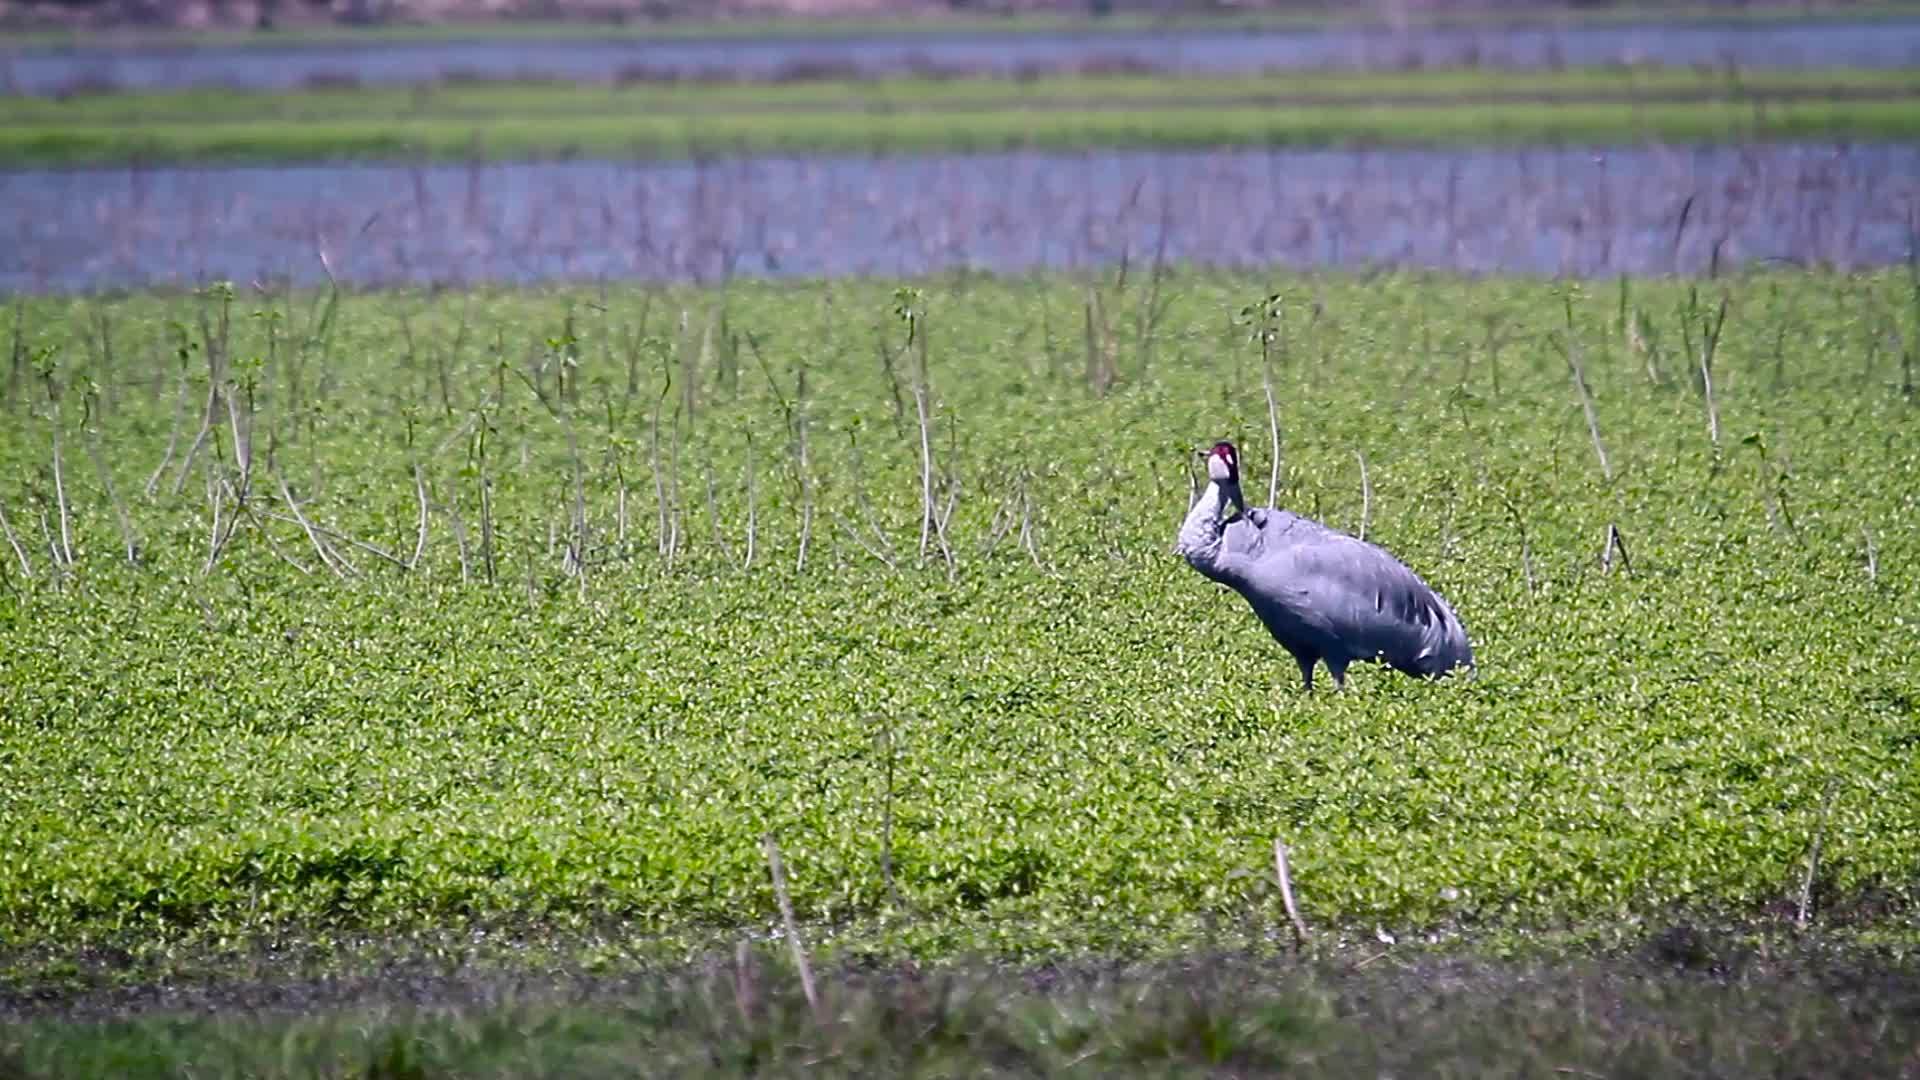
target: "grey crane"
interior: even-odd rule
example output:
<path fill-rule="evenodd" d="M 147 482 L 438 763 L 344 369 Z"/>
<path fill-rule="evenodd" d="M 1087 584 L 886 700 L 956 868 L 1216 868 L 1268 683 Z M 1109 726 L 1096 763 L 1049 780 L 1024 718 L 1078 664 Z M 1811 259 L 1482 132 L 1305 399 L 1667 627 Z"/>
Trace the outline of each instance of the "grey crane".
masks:
<path fill-rule="evenodd" d="M 1314 664 L 1324 661 L 1338 688 L 1344 688 L 1346 670 L 1353 661 L 1376 661 L 1413 676 L 1438 677 L 1475 662 L 1465 630 L 1450 606 L 1411 569 L 1379 547 L 1288 511 L 1265 507 L 1247 509 L 1240 487 L 1238 451 L 1224 440 L 1207 451 L 1208 484 L 1180 527 L 1176 552 L 1205 577 L 1236 590 L 1248 603 L 1272 635 L 1298 662 L 1307 691 L 1312 690 Z"/>

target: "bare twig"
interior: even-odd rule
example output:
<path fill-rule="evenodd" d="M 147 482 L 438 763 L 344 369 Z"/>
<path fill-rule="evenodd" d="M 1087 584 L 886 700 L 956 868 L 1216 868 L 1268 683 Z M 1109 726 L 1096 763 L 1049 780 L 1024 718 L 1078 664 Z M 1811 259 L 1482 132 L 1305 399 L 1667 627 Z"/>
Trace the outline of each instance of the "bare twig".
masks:
<path fill-rule="evenodd" d="M 1631 562 L 1623 536 L 1615 523 L 1609 522 L 1603 544 L 1602 566 L 1603 574 L 1611 572 L 1614 552 L 1618 552 L 1623 569 L 1631 573 Z"/>
<path fill-rule="evenodd" d="M 100 450 L 97 436 L 87 424 L 83 422 L 84 446 L 94 466 L 98 477 L 114 511 L 123 543 L 123 551 L 129 564 L 138 564 L 140 556 L 139 546 L 128 512 L 113 483 L 110 471 Z"/>
<path fill-rule="evenodd" d="M 323 538 L 320 531 L 302 512 L 287 486 L 283 476 L 276 476 L 280 494 L 292 513 L 291 520 L 300 525 L 307 536 L 321 562 L 338 577 L 347 577 L 346 564 Z"/>
<path fill-rule="evenodd" d="M 1809 926 L 1812 916 L 1813 890 L 1825 833 L 1831 808 L 1838 787 L 1839 777 L 1831 777 L 1827 784 L 1811 844 L 1805 873 L 1802 880 L 1796 917 L 1796 926 L 1803 931 Z"/>
<path fill-rule="evenodd" d="M 768 833 L 763 836 L 763 845 L 782 918 L 783 925 L 801 981 L 803 993 L 818 1022 L 824 1024 L 827 1018 L 819 1000 L 805 946 L 800 934 L 794 915 L 778 844 L 772 834 Z"/>
<path fill-rule="evenodd" d="M 1608 456 L 1601 436 L 1595 403 L 1587 382 L 1574 339 L 1574 328 L 1570 294 L 1564 298 L 1566 314 L 1566 334 L 1564 342 L 1565 358 L 1580 400 L 1594 448 L 1605 480 L 1613 481 L 1613 474 Z"/>
<path fill-rule="evenodd" d="M 468 535 L 463 517 L 460 513 L 457 498 L 448 502 L 445 507 L 451 527 L 455 535 L 462 583 L 467 584 L 471 578 L 468 548 Z"/>
<path fill-rule="evenodd" d="M 879 735 L 884 744 L 884 795 L 881 843 L 881 865 L 883 880 L 893 906 L 900 909 L 904 906 L 893 875 L 891 840 L 893 817 L 895 755 L 895 741 L 890 719 L 886 719 L 881 726 Z"/>
<path fill-rule="evenodd" d="M 5 512 L 4 505 L 0 505 L 0 532 L 4 534 L 18 561 L 22 571 L 23 576 L 31 578 L 33 573 L 29 559 Z"/>
<path fill-rule="evenodd" d="M 413 469 L 418 507 L 418 521 L 416 547 L 407 563 L 408 570 L 416 570 L 426 550 L 429 531 L 429 503 L 427 489 L 423 471 L 420 465 L 416 462 Z"/>
<path fill-rule="evenodd" d="M 1363 453 L 1356 451 L 1356 457 L 1359 466 L 1362 489 L 1363 503 L 1358 533 L 1358 539 L 1365 541 L 1369 527 L 1372 499 L 1372 490 L 1366 461 Z"/>
<path fill-rule="evenodd" d="M 756 474 L 752 435 L 750 431 L 745 435 L 746 453 L 746 502 L 745 550 L 743 569 L 751 569 L 755 557 L 757 529 L 757 491 Z"/>
<path fill-rule="evenodd" d="M 1296 950 L 1303 945 L 1308 935 L 1307 929 L 1296 904 L 1290 877 L 1287 848 L 1283 841 L 1276 838 L 1274 846 L 1277 880 L 1285 909 L 1291 923 Z"/>
<path fill-rule="evenodd" d="M 1269 423 L 1270 441 L 1270 466 L 1268 506 L 1279 506 L 1277 494 L 1281 459 L 1280 431 L 1273 377 L 1272 365 L 1267 354 L 1267 347 L 1263 344 L 1263 387 Z"/>
<path fill-rule="evenodd" d="M 1860 529 L 1865 548 L 1865 565 L 1870 582 L 1877 582 L 1877 550 L 1872 535 L 1864 524 Z"/>

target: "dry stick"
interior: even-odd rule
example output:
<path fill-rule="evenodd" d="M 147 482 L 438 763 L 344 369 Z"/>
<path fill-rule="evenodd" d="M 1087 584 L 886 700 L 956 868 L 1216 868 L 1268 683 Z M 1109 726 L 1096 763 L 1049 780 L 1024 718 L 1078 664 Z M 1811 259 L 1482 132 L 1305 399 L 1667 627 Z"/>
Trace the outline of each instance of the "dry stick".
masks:
<path fill-rule="evenodd" d="M 315 550 L 322 564 L 339 577 L 346 577 L 345 564 L 323 539 L 313 524 L 302 512 L 287 486 L 284 477 L 275 474 L 281 496 L 292 511 L 292 520 L 301 526 Z"/>
<path fill-rule="evenodd" d="M 1036 567 L 1041 567 L 1042 563 L 1037 551 L 1033 521 L 1033 508 L 1026 481 L 1029 476 L 1024 467 L 1019 474 L 1019 485 L 1018 492 L 1021 505 L 1021 523 L 1020 538 L 1022 546 L 1026 549 Z"/>
<path fill-rule="evenodd" d="M 922 513 L 919 538 L 918 565 L 924 566 L 930 537 L 935 527 L 936 508 L 932 488 L 933 467 L 932 463 L 926 386 L 921 379 L 917 379 L 912 389 L 920 435 Z"/>
<path fill-rule="evenodd" d="M 773 884 L 781 913 L 783 924 L 801 980 L 803 993 L 818 1022 L 824 1024 L 827 1018 L 819 1002 L 807 954 L 794 916 L 778 845 L 772 833 L 763 835 L 763 846 L 767 857 Z"/>
<path fill-rule="evenodd" d="M 720 526 L 717 508 L 717 497 L 711 460 L 707 458 L 704 462 L 704 471 L 705 489 L 711 538 L 727 560 L 732 561 L 734 557 L 731 546 L 725 538 Z"/>
<path fill-rule="evenodd" d="M 885 743 L 885 800 L 883 804 L 883 817 L 881 841 L 881 866 L 884 882 L 893 906 L 900 909 L 904 906 L 893 875 L 891 840 L 893 817 L 895 745 L 891 723 L 882 725 L 880 734 Z"/>
<path fill-rule="evenodd" d="M 42 528 L 43 539 L 47 547 L 51 561 L 56 572 L 56 577 L 61 576 L 64 568 L 58 543 L 53 534 L 43 503 L 38 506 L 37 518 Z"/>
<path fill-rule="evenodd" d="M 668 517 L 664 473 L 661 465 L 659 431 L 659 420 L 663 400 L 671 385 L 669 374 L 669 381 L 656 401 L 650 421 L 649 442 L 650 464 L 656 498 L 656 553 L 664 558 L 667 554 L 668 534 Z"/>
<path fill-rule="evenodd" d="M 1501 490 L 1500 497 L 1515 525 L 1521 541 L 1521 560 L 1525 581 L 1530 594 L 1537 591 L 1537 583 L 1530 552 L 1530 543 L 1526 528 L 1517 507 L 1512 500 L 1505 492 Z"/>
<path fill-rule="evenodd" d="M 496 569 L 493 539 L 494 535 L 491 510 L 491 479 L 484 473 L 484 466 L 478 481 L 480 491 L 481 513 L 481 551 L 482 561 L 488 584 L 493 585 L 496 579 Z"/>
<path fill-rule="evenodd" d="M 751 430 L 746 433 L 746 483 L 747 511 L 744 561 L 742 570 L 750 570 L 753 564 L 756 549 L 757 527 L 757 492 L 755 460 Z"/>
<path fill-rule="evenodd" d="M 834 516 L 835 520 L 855 543 L 874 558 L 887 566 L 890 570 L 897 569 L 897 565 L 890 552 L 870 544 L 854 525 L 836 510 Z"/>
<path fill-rule="evenodd" d="M 60 554 L 63 565 L 71 567 L 74 562 L 71 539 L 71 529 L 69 507 L 65 489 L 63 463 L 57 406 L 50 420 L 52 435 L 52 467 L 60 531 Z"/>
<path fill-rule="evenodd" d="M 34 575 L 27 555 L 5 512 L 4 505 L 0 505 L 0 532 L 3 532 L 21 567 L 24 576 L 30 578 Z"/>
<path fill-rule="evenodd" d="M 1609 459 L 1602 441 L 1595 404 L 1584 375 L 1571 334 L 1571 310 L 1569 301 L 1569 330 L 1565 345 L 1565 357 L 1576 389 L 1579 395 L 1585 418 L 1596 454 L 1605 479 L 1611 483 L 1613 475 Z"/>
<path fill-rule="evenodd" d="M 250 475 L 252 460 L 253 413 L 251 399 L 247 404 L 244 428 L 241 419 L 241 412 L 235 396 L 230 390 L 224 396 L 240 479 L 238 490 L 239 499 L 243 502 L 250 490 Z"/>
<path fill-rule="evenodd" d="M 152 498 L 164 473 L 171 462 L 175 453 L 180 432 L 180 428 L 187 406 L 190 383 L 183 354 L 174 413 L 170 428 L 169 439 L 162 460 L 148 479 L 143 492 L 148 499 Z"/>
<path fill-rule="evenodd" d="M 680 420 L 680 408 L 677 404 L 672 419 L 672 438 L 670 446 L 668 488 L 668 523 L 667 568 L 672 569 L 678 551 L 681 532 L 681 522 L 680 509 L 682 504 L 679 467 L 681 443 Z"/>
<path fill-rule="evenodd" d="M 207 483 L 208 496 L 211 507 L 211 517 L 208 554 L 201 571 L 201 576 L 205 577 L 210 573 L 225 545 L 225 539 L 231 535 L 231 527 L 223 537 L 221 526 L 221 490 L 223 486 L 221 479 L 213 470 L 208 470 Z"/>
<path fill-rule="evenodd" d="M 1870 582 L 1877 582 L 1877 551 L 1872 537 L 1866 526 L 1862 525 L 1860 529 L 1865 545 L 1866 568 Z"/>
<path fill-rule="evenodd" d="M 1702 381 L 1702 388 L 1708 415 L 1710 439 L 1715 450 L 1720 447 L 1720 423 L 1713 391 L 1712 364 L 1728 309 L 1728 299 L 1723 294 L 1716 318 L 1711 327 L 1703 326 L 1704 335 L 1699 359 Z"/>
<path fill-rule="evenodd" d="M 99 449 L 97 436 L 90 434 L 83 443 L 114 511 L 123 542 L 124 554 L 131 565 L 139 562 L 139 547 L 126 506 L 118 494 L 103 456 Z"/>
<path fill-rule="evenodd" d="M 1603 574 L 1611 572 L 1613 552 L 1618 551 L 1623 569 L 1631 573 L 1631 562 L 1622 534 L 1615 523 L 1609 522 L 1603 544 Z"/>
<path fill-rule="evenodd" d="M 803 364 L 797 376 L 795 403 L 793 413 L 794 440 L 801 497 L 802 522 L 795 571 L 804 571 L 812 532 L 814 508 L 808 456 L 805 380 L 806 372 Z"/>
<path fill-rule="evenodd" d="M 1363 498 L 1363 504 L 1358 533 L 1358 539 L 1364 541 L 1367 535 L 1370 517 L 1372 498 L 1372 491 L 1366 461 L 1362 452 L 1356 451 L 1356 458 L 1359 465 Z"/>
<path fill-rule="evenodd" d="M 201 427 L 183 460 L 173 488 L 173 494 L 178 497 L 183 491 L 187 476 L 197 455 L 218 422 L 221 400 L 223 348 L 216 345 L 213 333 L 207 325 L 203 309 L 201 316 L 201 329 L 208 366 L 209 392 L 202 414 Z M 223 342 L 225 324 L 223 315 Z"/>
<path fill-rule="evenodd" d="M 1812 914 L 1812 894 L 1825 832 L 1833 800 L 1837 789 L 1839 777 L 1831 777 L 1828 781 L 1810 850 L 1805 874 L 1802 881 L 1796 919 L 1797 927 L 1803 931 L 1808 927 Z"/>
<path fill-rule="evenodd" d="M 1281 454 L 1280 433 L 1271 362 L 1263 342 L 1263 387 L 1269 423 L 1270 441 L 1270 466 L 1268 506 L 1278 506 L 1277 493 Z"/>
<path fill-rule="evenodd" d="M 1287 848 L 1282 840 L 1276 838 L 1274 845 L 1277 878 L 1284 906 L 1292 927 L 1296 950 L 1303 946 L 1308 933 L 1295 901 L 1289 869 Z"/>
<path fill-rule="evenodd" d="M 419 513 L 416 546 L 406 566 L 410 571 L 416 569 L 426 549 L 429 529 L 429 505 L 427 489 L 421 466 L 416 462 L 413 467 Z"/>
<path fill-rule="evenodd" d="M 462 515 L 460 514 L 456 497 L 455 501 L 450 501 L 446 506 L 450 524 L 455 535 L 463 585 L 470 581 L 471 575 L 468 552 L 468 536 Z"/>

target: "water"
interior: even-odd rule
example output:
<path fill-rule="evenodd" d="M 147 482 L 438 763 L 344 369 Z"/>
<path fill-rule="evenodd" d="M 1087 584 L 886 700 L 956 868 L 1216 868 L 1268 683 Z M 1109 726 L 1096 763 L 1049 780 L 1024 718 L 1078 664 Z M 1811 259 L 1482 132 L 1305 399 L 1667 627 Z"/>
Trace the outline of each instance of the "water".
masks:
<path fill-rule="evenodd" d="M 81 170 L 0 173 L 0 289 L 15 292 L 197 284 L 211 279 L 324 281 L 320 252 L 339 278 L 363 284 L 619 279 L 713 282 L 734 275 L 912 275 L 960 267 L 1006 272 L 1166 259 L 1222 266 L 1427 267 L 1462 271 L 1589 275 L 1686 272 L 1769 259 L 1855 267 L 1899 262 L 1907 257 L 1909 208 L 1920 203 L 1920 146 L 1767 146 L 1703 148 L 1147 152 L 729 160 L 703 163 L 553 163 L 426 167 L 344 165 L 291 168 Z"/>
<path fill-rule="evenodd" d="M 1375 27 L 1304 30 L 1118 30 L 1008 34 L 909 34 L 811 38 L 405 42 L 234 47 L 121 49 L 109 46 L 27 51 L 0 57 L 0 87 L 40 95 L 87 83 L 143 88 L 209 85 L 285 89 L 319 77 L 375 83 L 423 82 L 455 75 L 606 80 L 632 70 L 770 75 L 802 65 L 848 66 L 877 74 L 927 66 L 1006 74 L 1027 67 L 1055 68 L 1097 62 L 1122 62 L 1187 72 L 1244 72 L 1274 69 L 1481 65 L 1518 68 L 1626 63 L 1685 65 L 1733 63 L 1748 68 L 1853 67 L 1891 68 L 1920 65 L 1920 19 L 1431 29 L 1403 35 Z"/>

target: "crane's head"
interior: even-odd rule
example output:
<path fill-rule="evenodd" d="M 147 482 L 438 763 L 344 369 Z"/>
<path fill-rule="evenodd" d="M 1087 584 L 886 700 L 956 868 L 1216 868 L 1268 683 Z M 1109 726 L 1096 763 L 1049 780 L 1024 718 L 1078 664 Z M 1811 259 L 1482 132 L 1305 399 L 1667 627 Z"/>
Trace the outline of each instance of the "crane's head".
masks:
<path fill-rule="evenodd" d="M 1209 480 L 1220 483 L 1238 482 L 1238 452 L 1231 442 L 1221 441 L 1213 445 L 1206 455 Z"/>

